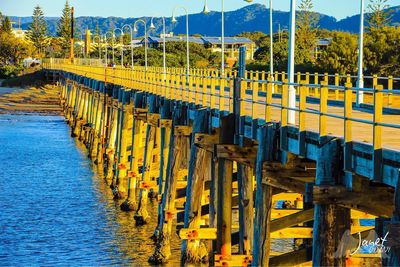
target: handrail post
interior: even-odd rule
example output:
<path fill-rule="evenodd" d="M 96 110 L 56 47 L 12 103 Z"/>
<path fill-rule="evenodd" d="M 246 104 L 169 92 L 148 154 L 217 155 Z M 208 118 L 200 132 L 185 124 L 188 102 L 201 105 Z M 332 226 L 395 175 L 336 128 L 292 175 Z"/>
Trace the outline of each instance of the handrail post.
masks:
<path fill-rule="evenodd" d="M 391 91 L 393 88 L 393 76 L 389 76 L 388 79 L 388 90 Z M 393 103 L 393 97 L 391 92 L 390 91 L 388 94 L 388 104 L 390 107 Z"/>
<path fill-rule="evenodd" d="M 351 83 L 347 83 L 345 84 L 344 99 L 344 139 L 345 143 L 344 152 L 344 170 L 347 171 L 351 172 L 352 170 L 352 120 L 351 122 L 352 114 L 352 106 L 353 102 L 352 95 L 353 94 L 352 89 L 352 85 Z"/>
<path fill-rule="evenodd" d="M 382 126 L 379 124 L 382 123 L 383 113 L 383 92 L 382 94 L 383 86 L 381 85 L 376 85 L 374 89 L 374 100 L 373 129 L 373 150 L 374 148 L 373 157 L 373 180 L 377 182 L 382 182 L 383 161 L 382 140 Z"/>

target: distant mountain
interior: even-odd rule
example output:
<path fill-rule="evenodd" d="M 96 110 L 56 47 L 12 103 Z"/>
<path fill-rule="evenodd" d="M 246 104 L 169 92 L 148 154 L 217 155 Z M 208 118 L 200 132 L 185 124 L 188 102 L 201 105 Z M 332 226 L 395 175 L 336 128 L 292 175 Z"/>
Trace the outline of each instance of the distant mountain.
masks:
<path fill-rule="evenodd" d="M 335 29 L 338 30 L 352 32 L 357 32 L 359 31 L 359 27 L 360 15 L 353 15 L 355 16 L 348 17 L 337 22 L 336 25 Z M 387 10 L 391 10 L 392 20 L 392 25 L 395 25 L 400 23 L 400 6 L 395 6 L 397 7 L 392 7 Z M 368 15 L 367 13 L 366 18 Z"/>
<path fill-rule="evenodd" d="M 264 5 L 258 4 L 253 4 L 234 11 L 225 12 L 225 32 L 226 36 L 230 36 L 245 32 L 251 32 L 255 31 L 268 32 L 269 28 L 269 11 Z M 189 15 L 189 28 L 190 34 L 200 34 L 204 36 L 217 36 L 220 34 L 221 22 L 221 13 L 212 11 L 208 15 L 201 13 Z M 97 24 L 98 24 L 102 33 L 104 33 L 109 29 L 119 27 L 119 28 L 126 24 L 132 25 L 139 18 L 130 18 L 108 17 L 109 18 L 84 16 L 76 18 L 76 31 L 83 33 L 86 28 L 94 30 Z M 353 32 L 358 32 L 359 24 L 359 15 L 355 15 L 338 21 L 336 18 L 320 13 L 316 13 L 319 17 L 319 27 L 323 29 Z M 281 29 L 287 29 L 289 22 L 289 12 L 274 10 L 273 27 L 276 32 L 280 26 Z M 166 18 L 166 32 L 172 31 L 176 34 L 184 34 L 186 30 L 185 16 L 177 17 L 177 23 L 171 24 L 171 18 Z M 48 30 L 51 35 L 56 35 L 58 17 L 45 17 L 48 24 Z M 33 18 L 29 17 L 10 17 L 13 21 L 18 22 L 21 18 L 21 27 L 26 30 Z M 393 15 L 392 24 L 400 23 L 400 6 L 390 8 Z M 162 32 L 162 20 L 159 18 L 155 18 L 154 23 L 156 27 L 150 34 L 158 34 Z M 138 36 L 143 36 L 144 32 L 143 25 L 138 25 L 139 29 Z M 141 17 L 148 22 L 148 27 L 150 24 L 150 17 Z"/>

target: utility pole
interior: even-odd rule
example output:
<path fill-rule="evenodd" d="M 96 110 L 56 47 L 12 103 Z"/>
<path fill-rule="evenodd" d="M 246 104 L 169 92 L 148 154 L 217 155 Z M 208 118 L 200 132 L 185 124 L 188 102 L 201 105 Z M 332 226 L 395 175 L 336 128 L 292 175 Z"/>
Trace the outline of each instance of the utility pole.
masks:
<path fill-rule="evenodd" d="M 363 91 L 360 90 L 360 88 L 364 88 L 363 66 L 363 53 L 364 43 L 363 45 L 364 37 L 364 0 L 359 0 L 361 1 L 360 12 L 360 24 L 359 41 L 359 45 L 358 66 L 358 75 L 357 82 L 356 105 L 358 106 L 363 103 Z"/>
<path fill-rule="evenodd" d="M 294 82 L 294 77 L 295 73 L 294 72 L 295 44 L 296 19 L 296 0 L 291 0 L 290 18 L 289 39 L 289 48 L 288 71 L 288 83 L 293 84 Z M 296 108 L 296 91 L 293 85 L 290 85 L 289 85 L 288 99 L 288 104 L 287 102 L 289 108 Z M 288 110 L 288 124 L 295 124 L 295 110 Z"/>

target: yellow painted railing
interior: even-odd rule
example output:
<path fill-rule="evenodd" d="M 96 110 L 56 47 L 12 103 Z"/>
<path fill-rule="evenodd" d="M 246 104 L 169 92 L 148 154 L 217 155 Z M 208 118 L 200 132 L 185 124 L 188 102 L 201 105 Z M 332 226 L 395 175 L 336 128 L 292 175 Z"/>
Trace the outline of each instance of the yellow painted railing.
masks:
<path fill-rule="evenodd" d="M 355 139 L 371 143 L 374 148 L 374 160 L 381 160 L 381 150 L 384 145 L 391 148 L 400 150 L 400 142 L 388 140 L 385 145 L 383 136 L 396 136 L 400 127 L 400 115 L 387 116 L 383 115 L 384 107 L 389 105 L 398 106 L 400 91 L 389 86 L 386 90 L 378 81 L 378 77 L 374 77 L 373 88 L 367 88 L 359 89 L 353 86 L 350 75 L 346 77 L 345 86 L 337 85 L 338 76 L 335 76 L 335 84 L 330 86 L 328 74 L 320 81 L 310 82 L 308 75 L 298 74 L 299 83 L 288 84 L 286 78 L 282 75 L 283 82 L 278 80 L 273 81 L 269 75 L 249 72 L 252 77 L 240 79 L 240 97 L 238 98 L 241 116 L 250 116 L 254 119 L 258 118 L 267 121 L 279 121 L 283 127 L 289 125 L 287 113 L 295 112 L 296 118 L 294 125 L 298 127 L 300 131 L 312 130 L 322 136 L 332 135 L 344 137 L 345 143 L 350 143 Z M 203 70 L 193 69 L 188 76 L 183 69 L 171 69 L 165 74 L 161 68 L 149 68 L 137 67 L 133 70 L 129 68 L 95 66 L 66 63 L 53 60 L 44 63 L 44 68 L 64 71 L 129 88 L 153 93 L 170 99 L 179 100 L 225 111 L 233 112 L 235 74 L 231 73 L 225 78 L 216 75 L 215 70 Z M 364 90 L 365 100 L 372 106 L 368 111 L 353 110 L 356 90 Z M 288 86 L 294 86 L 297 99 L 295 107 L 288 107 Z M 328 105 L 329 100 L 335 100 L 342 99 L 341 106 L 335 107 Z M 304 153 L 305 140 L 299 140 L 298 154 Z M 352 151 L 351 145 L 345 148 L 346 153 L 351 155 Z M 371 131 L 365 132 L 365 127 L 370 127 Z"/>

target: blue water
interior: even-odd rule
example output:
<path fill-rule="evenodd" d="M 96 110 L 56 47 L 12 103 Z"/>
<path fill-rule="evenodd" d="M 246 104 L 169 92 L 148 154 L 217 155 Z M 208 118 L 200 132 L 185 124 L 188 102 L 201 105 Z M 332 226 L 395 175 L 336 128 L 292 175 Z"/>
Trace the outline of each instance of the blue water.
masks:
<path fill-rule="evenodd" d="M 147 258 L 154 251 L 153 243 L 149 238 L 155 226 L 155 217 L 152 223 L 138 229 L 134 224 L 133 214 L 119 211 L 119 204 L 112 200 L 111 191 L 89 160 L 84 149 L 69 136 L 69 128 L 60 116 L 38 116 L 0 115 L 0 266 L 38 266 L 71 265 L 75 266 L 122 265 L 147 265 Z M 156 202 L 150 205 L 150 214 L 156 215 Z M 179 245 L 173 249 L 173 255 L 178 255 Z M 177 265 L 179 257 L 171 261 L 171 265 Z"/>

